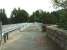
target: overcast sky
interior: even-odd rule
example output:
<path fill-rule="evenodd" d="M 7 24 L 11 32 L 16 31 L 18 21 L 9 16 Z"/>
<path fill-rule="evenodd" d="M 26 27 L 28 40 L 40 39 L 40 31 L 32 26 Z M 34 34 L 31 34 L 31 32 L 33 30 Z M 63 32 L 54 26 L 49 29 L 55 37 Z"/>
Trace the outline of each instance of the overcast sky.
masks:
<path fill-rule="evenodd" d="M 11 13 L 11 11 L 14 9 L 12 8 L 17 8 L 21 7 L 19 8 L 24 9 L 31 15 L 33 11 L 36 11 L 37 9 L 41 9 L 45 11 L 49 11 L 50 12 L 54 10 L 52 6 L 52 4 L 50 0 L 0 0 L 0 8 L 5 8 L 7 16 L 9 17 Z"/>

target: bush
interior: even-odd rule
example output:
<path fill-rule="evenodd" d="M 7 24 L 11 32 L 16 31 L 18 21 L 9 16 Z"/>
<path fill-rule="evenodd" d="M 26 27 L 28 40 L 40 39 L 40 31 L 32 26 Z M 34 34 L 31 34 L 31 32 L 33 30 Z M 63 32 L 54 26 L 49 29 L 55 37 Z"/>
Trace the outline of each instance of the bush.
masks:
<path fill-rule="evenodd" d="M 67 30 L 67 10 L 61 10 L 59 14 L 58 26 L 59 27 L 64 29 Z"/>

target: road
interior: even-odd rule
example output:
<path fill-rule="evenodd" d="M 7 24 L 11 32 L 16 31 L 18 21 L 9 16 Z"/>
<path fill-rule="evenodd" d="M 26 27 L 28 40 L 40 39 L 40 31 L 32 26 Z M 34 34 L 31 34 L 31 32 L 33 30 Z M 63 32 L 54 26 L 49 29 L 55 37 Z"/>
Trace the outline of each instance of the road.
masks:
<path fill-rule="evenodd" d="M 7 42 L 2 48 L 2 50 L 61 50 L 56 44 L 46 37 L 46 32 L 41 32 L 41 28 L 39 24 L 32 24 L 31 26 L 24 30 L 22 30 L 22 27 L 19 31 L 15 31 L 13 37 L 12 35 L 12 39 L 8 40 L 8 44 Z"/>

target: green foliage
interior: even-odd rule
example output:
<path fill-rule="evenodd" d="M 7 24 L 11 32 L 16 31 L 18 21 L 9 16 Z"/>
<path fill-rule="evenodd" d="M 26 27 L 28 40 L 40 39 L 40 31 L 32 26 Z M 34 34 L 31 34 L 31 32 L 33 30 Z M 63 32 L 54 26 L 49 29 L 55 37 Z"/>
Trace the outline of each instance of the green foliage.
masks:
<path fill-rule="evenodd" d="M 28 16 L 29 16 L 27 12 L 26 11 L 19 8 L 18 9 L 17 11 L 16 7 L 12 12 L 11 14 L 11 18 L 13 22 L 14 23 L 27 22 L 28 20 Z"/>
<path fill-rule="evenodd" d="M 43 11 L 42 10 L 38 10 L 34 12 L 30 17 L 30 22 L 42 22 L 42 17 Z"/>
<path fill-rule="evenodd" d="M 8 24 L 8 20 L 5 12 L 5 9 L 0 9 L 0 18 L 1 20 L 3 25 Z"/>
<path fill-rule="evenodd" d="M 39 22 L 47 24 L 56 24 L 57 21 L 55 20 L 57 20 L 55 15 L 53 13 L 45 12 L 41 10 L 38 10 L 34 12 L 30 17 L 30 22 Z"/>
<path fill-rule="evenodd" d="M 28 18 L 29 22 L 35 22 L 34 15 L 34 13 Z"/>
<path fill-rule="evenodd" d="M 56 5 L 57 8 L 61 7 L 63 9 L 55 12 L 58 13 L 55 15 L 59 16 L 57 17 L 57 21 L 58 27 L 63 28 L 67 30 L 67 0 L 52 0 L 55 7 Z"/>
<path fill-rule="evenodd" d="M 14 8 L 11 14 L 10 21 L 10 23 L 16 23 L 16 19 L 15 18 L 17 13 L 17 9 L 15 8 Z"/>
<path fill-rule="evenodd" d="M 65 9 L 58 11 L 59 13 L 59 22 L 58 23 L 59 27 L 66 29 L 67 29 L 67 9 Z"/>
<path fill-rule="evenodd" d="M 65 9 L 67 9 L 67 0 L 51 0 L 53 1 L 53 5 L 56 7 L 61 7 Z"/>
<path fill-rule="evenodd" d="M 43 23 L 50 24 L 56 24 L 56 18 L 52 13 L 46 12 L 48 13 L 44 12 L 43 15 L 44 19 L 43 17 Z"/>
<path fill-rule="evenodd" d="M 35 16 L 35 21 L 40 22 L 42 22 L 42 17 L 43 11 L 41 10 L 37 10 L 35 13 L 34 18 Z"/>
<path fill-rule="evenodd" d="M 55 20 L 52 21 L 56 20 L 55 21 L 59 28 L 67 29 L 67 9 L 61 9 L 63 10 L 59 10 L 55 12 L 50 13 L 53 15 L 54 15 L 55 18 L 50 18 Z"/>

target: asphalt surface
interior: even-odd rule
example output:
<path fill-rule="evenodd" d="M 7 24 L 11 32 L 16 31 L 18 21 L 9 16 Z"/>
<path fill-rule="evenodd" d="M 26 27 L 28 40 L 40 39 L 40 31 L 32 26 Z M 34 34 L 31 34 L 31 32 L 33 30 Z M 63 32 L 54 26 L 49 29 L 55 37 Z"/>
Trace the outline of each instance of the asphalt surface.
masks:
<path fill-rule="evenodd" d="M 22 27 L 20 30 L 14 32 L 14 36 L 13 34 L 12 39 L 10 39 L 10 42 L 8 39 L 8 43 L 3 46 L 1 50 L 61 50 L 56 44 L 46 37 L 47 32 L 46 34 L 46 32 L 41 32 L 41 28 L 39 24 L 32 24 L 31 26 L 26 29 L 22 31 Z"/>

